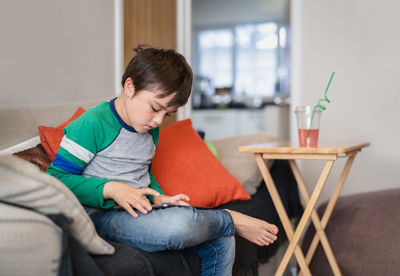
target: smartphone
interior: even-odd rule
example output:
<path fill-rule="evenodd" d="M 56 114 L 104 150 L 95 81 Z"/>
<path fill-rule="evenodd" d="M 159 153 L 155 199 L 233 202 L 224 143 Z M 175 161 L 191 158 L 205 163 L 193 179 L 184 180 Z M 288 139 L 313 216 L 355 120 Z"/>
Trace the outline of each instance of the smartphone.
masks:
<path fill-rule="evenodd" d="M 161 204 L 154 204 L 152 205 L 152 209 L 163 209 L 173 207 L 187 207 L 185 206 L 176 205 L 172 204 L 165 203 Z M 213 209 L 209 207 L 192 206 L 193 208 L 206 210 L 209 209 Z M 115 205 L 111 208 L 116 209 L 124 210 L 123 209 L 122 207 L 118 205 Z"/>
<path fill-rule="evenodd" d="M 153 209 L 163 209 L 171 207 L 176 207 L 177 205 L 170 204 L 166 203 L 161 203 L 163 204 L 158 204 L 154 205 L 153 203 L 152 208 Z"/>
<path fill-rule="evenodd" d="M 187 206 L 176 205 L 165 203 L 157 205 L 152 205 L 152 208 L 155 209 L 163 209 L 171 207 L 188 207 L 190 206 L 197 209 L 204 209 L 202 210 L 213 209 L 210 207 L 192 206 L 191 205 Z"/>
<path fill-rule="evenodd" d="M 167 204 L 169 203 L 164 203 L 162 204 L 152 205 L 152 209 L 163 209 L 176 206 L 178 205 Z M 120 206 L 116 204 L 111 208 L 116 209 L 123 210 L 123 207 Z M 136 211 L 136 208 L 135 209 Z"/>

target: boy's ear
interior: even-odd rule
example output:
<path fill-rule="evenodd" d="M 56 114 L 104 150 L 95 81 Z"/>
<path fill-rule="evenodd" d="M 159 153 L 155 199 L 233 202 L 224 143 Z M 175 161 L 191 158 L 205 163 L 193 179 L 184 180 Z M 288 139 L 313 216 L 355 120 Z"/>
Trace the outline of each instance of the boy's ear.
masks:
<path fill-rule="evenodd" d="M 134 95 L 135 91 L 135 86 L 134 86 L 132 78 L 127 78 L 124 84 L 124 87 L 123 92 L 126 96 L 130 98 L 131 97 Z"/>

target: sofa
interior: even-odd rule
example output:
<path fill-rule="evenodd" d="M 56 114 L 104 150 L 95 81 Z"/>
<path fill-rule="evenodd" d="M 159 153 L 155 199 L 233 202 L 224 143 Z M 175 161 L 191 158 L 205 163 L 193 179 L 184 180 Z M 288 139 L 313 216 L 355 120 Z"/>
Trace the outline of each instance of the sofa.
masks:
<path fill-rule="evenodd" d="M 189 250 L 148 253 L 136 248 L 104 240 L 97 234 L 89 217 L 73 194 L 58 180 L 40 171 L 40 161 L 21 155 L 16 158 L 15 153 L 38 151 L 43 151 L 38 133 L 38 125 L 56 126 L 68 119 L 78 107 L 88 108 L 104 99 L 99 99 L 75 104 L 65 104 L 42 106 L 23 106 L 0 108 L 0 175 L 6 185 L 0 185 L 0 269 L 3 275 L 184 275 L 200 275 L 201 259 Z M 244 189 L 251 195 L 251 199 L 225 203 L 215 208 L 229 208 L 275 223 L 281 229 L 277 242 L 270 246 L 261 248 L 239 237 L 236 240 L 236 256 L 233 275 L 257 275 L 260 267 L 266 263 L 271 264 L 274 257 L 286 240 L 284 232 L 252 155 L 240 153 L 236 150 L 239 145 L 272 141 L 278 139 L 275 133 L 260 133 L 256 134 L 211 141 L 218 152 L 221 164 L 242 184 Z M 300 217 L 302 210 L 294 178 L 287 163 L 283 161 L 275 161 L 269 165 L 273 177 L 280 185 L 280 194 L 291 218 L 296 219 Z"/>
<path fill-rule="evenodd" d="M 343 196 L 340 197 L 335 207 L 326 228 L 326 234 L 329 240 L 339 266 L 343 275 L 356 276 L 399 275 L 400 267 L 400 235 L 398 234 L 400 223 L 400 188 L 387 190 L 367 192 Z M 313 275 L 322 276 L 334 275 L 332 271 L 320 244 L 319 244 L 311 261 L 310 265 L 310 269 Z M 303 249 L 307 252 L 315 233 L 314 227 L 310 225 L 305 234 L 303 242 Z M 327 205 L 327 201 L 318 207 L 317 211 L 321 216 Z"/>

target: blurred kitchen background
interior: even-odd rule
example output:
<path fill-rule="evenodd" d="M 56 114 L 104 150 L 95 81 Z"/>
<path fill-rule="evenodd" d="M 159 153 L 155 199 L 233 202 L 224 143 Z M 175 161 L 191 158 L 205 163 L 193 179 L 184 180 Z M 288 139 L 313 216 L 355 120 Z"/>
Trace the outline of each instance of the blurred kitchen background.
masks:
<path fill-rule="evenodd" d="M 290 93 L 290 39 L 289 6 L 287 0 L 253 0 L 249 1 L 231 0 L 192 0 L 192 21 L 191 62 L 194 73 L 194 79 L 191 116 L 194 127 L 204 131 L 207 139 L 215 139 L 267 131 L 277 132 L 281 139 L 289 139 L 289 109 L 288 105 Z"/>

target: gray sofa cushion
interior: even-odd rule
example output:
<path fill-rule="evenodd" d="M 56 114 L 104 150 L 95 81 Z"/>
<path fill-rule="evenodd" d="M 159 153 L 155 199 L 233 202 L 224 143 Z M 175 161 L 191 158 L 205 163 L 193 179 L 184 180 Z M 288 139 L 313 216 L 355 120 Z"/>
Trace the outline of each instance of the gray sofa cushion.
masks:
<path fill-rule="evenodd" d="M 326 233 L 339 266 L 343 275 L 363 276 L 388 275 L 399 275 L 400 267 L 400 236 L 399 232 L 400 220 L 400 189 L 393 189 L 389 190 L 364 193 L 340 197 L 329 221 L 326 229 Z M 320 245 L 319 245 L 311 262 L 310 268 L 313 275 L 333 275 L 326 258 Z M 304 238 L 304 247 L 308 248 L 314 233 L 312 225 L 307 231 Z M 326 203 L 317 209 L 320 214 L 326 207 Z"/>
<path fill-rule="evenodd" d="M 68 232 L 78 240 L 86 249 L 89 253 L 100 254 L 110 254 L 114 253 L 114 248 L 97 235 L 93 223 L 77 199 L 65 185 L 55 178 L 42 172 L 34 165 L 22 159 L 11 156 L 0 156 L 0 174 L 2 182 L 0 186 L 0 199 L 9 202 L 29 207 L 43 214 L 61 214 L 73 220 L 72 224 L 68 227 Z"/>

